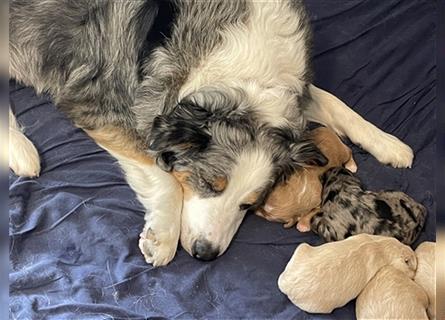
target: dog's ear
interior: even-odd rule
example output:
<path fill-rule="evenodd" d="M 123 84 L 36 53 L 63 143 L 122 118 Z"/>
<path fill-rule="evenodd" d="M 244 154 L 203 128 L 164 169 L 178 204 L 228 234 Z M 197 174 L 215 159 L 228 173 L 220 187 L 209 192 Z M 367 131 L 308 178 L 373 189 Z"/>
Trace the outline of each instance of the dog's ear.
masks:
<path fill-rule="evenodd" d="M 304 166 L 323 166 L 327 165 L 329 161 L 314 143 L 309 141 L 302 141 L 304 142 L 293 143 L 289 145 L 291 158 L 296 165 Z"/>
<path fill-rule="evenodd" d="M 210 141 L 210 135 L 206 129 L 205 118 L 207 114 L 202 108 L 196 106 L 179 104 L 169 115 L 162 115 L 155 117 L 151 130 L 149 148 L 153 151 L 157 152 L 156 162 L 164 171 L 171 171 L 176 163 L 180 163 L 184 161 L 194 153 L 201 152 L 206 149 Z"/>

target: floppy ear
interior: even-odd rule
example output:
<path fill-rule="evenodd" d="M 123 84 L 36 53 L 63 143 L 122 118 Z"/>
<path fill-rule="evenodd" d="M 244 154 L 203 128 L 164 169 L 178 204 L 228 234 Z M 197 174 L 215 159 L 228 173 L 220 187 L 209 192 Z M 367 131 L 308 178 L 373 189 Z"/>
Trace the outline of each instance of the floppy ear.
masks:
<path fill-rule="evenodd" d="M 179 105 L 168 115 L 162 115 L 158 116 L 154 119 L 151 131 L 149 148 L 157 153 L 156 162 L 164 171 L 171 171 L 176 163 L 179 163 L 194 153 L 201 152 L 206 149 L 210 141 L 210 135 L 206 129 L 205 121 L 203 121 L 203 111 L 199 107 L 187 105 Z"/>
<path fill-rule="evenodd" d="M 329 161 L 314 143 L 309 141 L 305 141 L 297 143 L 292 143 L 290 146 L 290 152 L 292 161 L 298 165 L 303 166 L 323 166 L 327 165 Z"/>

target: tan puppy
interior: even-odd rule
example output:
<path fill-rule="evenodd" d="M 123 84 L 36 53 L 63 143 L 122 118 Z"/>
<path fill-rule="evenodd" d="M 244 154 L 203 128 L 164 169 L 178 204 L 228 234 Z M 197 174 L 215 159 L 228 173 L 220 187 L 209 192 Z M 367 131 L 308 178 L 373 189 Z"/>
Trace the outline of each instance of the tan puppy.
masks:
<path fill-rule="evenodd" d="M 322 185 L 320 181 L 320 176 L 329 169 L 333 167 L 344 166 L 352 172 L 357 172 L 357 167 L 352 157 L 351 149 L 344 145 L 338 136 L 330 129 L 322 127 L 310 131 L 310 137 L 321 151 L 329 160 L 328 164 L 323 167 L 313 166 L 302 169 L 291 176 L 287 182 L 281 185 L 277 186 L 268 198 L 263 208 L 258 209 L 256 214 L 265 218 L 270 221 L 282 222 L 286 228 L 291 227 L 298 221 L 297 230 L 304 232 L 310 230 L 310 220 L 313 215 L 318 212 L 321 201 Z"/>
<path fill-rule="evenodd" d="M 435 277 L 436 273 L 435 268 L 435 258 L 436 242 L 424 242 L 419 245 L 415 251 L 417 257 L 418 265 L 414 281 L 422 287 L 425 291 L 428 297 L 429 302 L 428 313 L 430 319 L 436 319 L 436 281 Z"/>
<path fill-rule="evenodd" d="M 428 303 L 428 298 L 423 288 L 411 279 L 406 273 L 391 266 L 385 266 L 379 271 L 357 298 L 356 303 L 356 315 L 357 319 L 409 319 L 414 320 L 428 319 L 427 311 Z"/>
<path fill-rule="evenodd" d="M 390 265 L 414 278 L 417 263 L 415 255 L 412 249 L 394 238 L 364 234 L 360 234 L 341 241 L 328 243 L 317 247 L 313 247 L 307 244 L 302 244 L 297 248 L 288 264 L 278 280 L 278 285 L 280 289 L 296 306 L 305 311 L 315 313 L 330 313 L 336 308 L 343 306 L 351 300 L 357 297 L 366 285 L 383 266 Z"/>

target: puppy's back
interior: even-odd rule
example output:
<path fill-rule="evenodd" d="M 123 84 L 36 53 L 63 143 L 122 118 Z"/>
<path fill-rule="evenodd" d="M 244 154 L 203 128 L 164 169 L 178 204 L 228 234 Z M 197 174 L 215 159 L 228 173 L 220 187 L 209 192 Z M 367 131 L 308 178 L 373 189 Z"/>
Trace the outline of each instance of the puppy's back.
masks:
<path fill-rule="evenodd" d="M 382 214 L 382 208 L 377 207 L 377 202 L 385 204 L 391 216 L 387 218 L 392 221 L 392 228 L 393 235 L 405 244 L 412 244 L 417 238 L 422 230 L 426 220 L 427 212 L 426 208 L 421 204 L 417 202 L 406 194 L 398 191 L 383 191 L 375 193 L 375 197 L 374 201 L 376 204 L 375 210 L 384 223 L 384 217 L 386 213 Z"/>
<path fill-rule="evenodd" d="M 393 238 L 360 234 L 341 241 L 334 242 L 315 247 L 303 244 L 296 249 L 292 257 L 278 281 L 279 288 L 296 306 L 307 312 L 330 313 L 333 309 L 343 306 L 358 295 L 379 269 L 386 265 L 393 265 L 404 270 L 405 259 L 410 255 L 414 256 L 414 252 Z M 413 266 L 407 269 L 414 275 Z M 407 254 L 400 254 L 406 250 Z"/>

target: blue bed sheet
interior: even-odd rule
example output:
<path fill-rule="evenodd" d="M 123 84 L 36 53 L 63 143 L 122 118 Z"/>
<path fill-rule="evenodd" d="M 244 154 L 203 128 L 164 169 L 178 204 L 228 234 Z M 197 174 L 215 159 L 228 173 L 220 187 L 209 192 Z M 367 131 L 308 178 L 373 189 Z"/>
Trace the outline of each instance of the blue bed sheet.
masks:
<path fill-rule="evenodd" d="M 138 248 L 138 236 L 143 225 L 143 210 L 134 193 L 127 185 L 116 161 L 69 121 L 54 105 L 47 96 L 37 96 L 33 90 L 10 81 L 10 101 L 15 113 L 39 151 L 42 159 L 42 172 L 38 179 L 21 178 L 9 173 L 10 211 L 9 231 L 10 235 L 10 319 L 142 319 L 151 317 L 225 319 L 245 318 L 252 319 L 354 319 L 354 301 L 328 315 L 307 314 L 296 307 L 278 290 L 277 279 L 299 243 L 321 244 L 321 240 L 312 233 L 301 234 L 294 229 L 285 229 L 279 224 L 267 222 L 253 215 L 247 216 L 228 251 L 214 262 L 201 262 L 192 258 L 180 247 L 172 263 L 163 268 L 154 268 L 146 264 Z M 429 213 L 425 229 L 417 242 L 435 239 L 435 196 L 434 183 L 436 64 L 435 58 L 436 2 L 430 0 L 418 1 L 390 0 L 384 1 L 306 0 L 314 30 L 313 64 L 316 84 L 340 97 L 364 117 L 412 146 L 416 154 L 413 169 L 394 169 L 380 164 L 367 153 L 354 146 L 353 150 L 362 180 L 369 189 L 396 189 L 404 191 L 425 205 Z"/>

